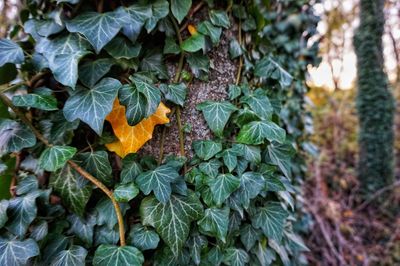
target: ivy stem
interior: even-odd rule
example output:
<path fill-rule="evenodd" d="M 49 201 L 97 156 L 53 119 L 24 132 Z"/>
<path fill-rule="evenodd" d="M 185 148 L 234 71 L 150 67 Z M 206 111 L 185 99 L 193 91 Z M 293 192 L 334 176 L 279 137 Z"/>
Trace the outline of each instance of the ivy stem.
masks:
<path fill-rule="evenodd" d="M 243 57 L 242 54 L 239 58 L 239 63 L 238 70 L 235 82 L 235 85 L 239 85 L 241 78 L 242 69 L 243 65 Z M 241 48 L 242 45 L 242 37 L 241 24 L 241 20 L 239 20 L 238 29 L 238 41 Z"/>
<path fill-rule="evenodd" d="M 104 192 L 111 200 L 115 210 L 117 217 L 119 227 L 120 243 L 121 247 L 126 245 L 125 236 L 125 230 L 123 220 L 123 218 L 120 207 L 118 203 L 115 199 L 112 191 L 108 188 L 100 181 L 86 171 L 71 160 L 68 160 L 67 163 L 76 171 L 85 178 L 91 182 Z M 7 96 L 0 92 L 0 98 L 4 103 L 6 105 L 14 111 L 14 112 L 21 120 L 25 124 L 30 128 L 36 137 L 38 139 L 44 144 L 48 147 L 52 146 L 42 134 L 34 127 L 29 119 L 9 100 Z"/>
<path fill-rule="evenodd" d="M 0 93 L 3 93 L 10 90 L 15 89 L 25 84 L 23 83 L 25 82 L 21 82 L 16 84 L 6 87 L 8 86 L 3 86 L 5 87 L 1 86 L 0 89 Z"/>
<path fill-rule="evenodd" d="M 182 128 L 181 117 L 181 113 L 180 106 L 176 106 L 176 114 L 178 130 L 179 135 L 180 153 L 181 156 L 185 156 L 184 140 L 184 136 Z M 185 55 L 183 51 L 181 49 L 180 56 L 178 66 L 175 75 L 174 79 L 174 83 L 178 83 L 180 79 L 181 74 L 183 67 L 184 59 Z M 171 15 L 171 19 L 178 39 L 178 43 L 181 48 L 182 46 L 183 41 L 182 39 L 182 35 L 181 37 L 179 26 L 174 18 Z M 184 173 L 186 173 L 186 163 L 184 166 Z"/>
<path fill-rule="evenodd" d="M 103 183 L 87 172 L 73 161 L 69 160 L 68 164 L 81 175 L 88 180 L 94 184 L 106 194 L 110 199 L 111 200 L 114 207 L 118 222 L 119 226 L 120 243 L 121 247 L 126 245 L 125 236 L 125 232 L 123 218 L 120 207 L 118 203 L 115 199 L 111 190 L 106 187 Z"/>

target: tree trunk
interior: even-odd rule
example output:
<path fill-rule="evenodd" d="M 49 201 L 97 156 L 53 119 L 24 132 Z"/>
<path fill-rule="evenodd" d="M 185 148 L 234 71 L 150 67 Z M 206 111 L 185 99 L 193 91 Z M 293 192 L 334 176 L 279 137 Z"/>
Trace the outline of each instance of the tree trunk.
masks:
<path fill-rule="evenodd" d="M 357 57 L 358 75 L 358 84 L 357 107 L 360 124 L 359 145 L 360 149 L 359 154 L 358 174 L 362 190 L 365 195 L 373 192 L 380 188 L 393 182 L 394 172 L 394 158 L 393 151 L 394 133 L 393 129 L 394 103 L 393 97 L 388 85 L 387 75 L 384 71 L 382 43 L 382 38 L 384 27 L 384 16 L 383 12 L 384 0 L 361 0 L 360 25 L 355 35 L 354 40 L 355 49 Z"/>

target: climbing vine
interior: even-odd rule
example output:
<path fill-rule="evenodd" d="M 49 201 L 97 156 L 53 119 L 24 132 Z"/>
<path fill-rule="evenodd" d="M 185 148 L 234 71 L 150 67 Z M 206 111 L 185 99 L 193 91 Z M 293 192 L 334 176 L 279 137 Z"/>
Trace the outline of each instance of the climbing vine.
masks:
<path fill-rule="evenodd" d="M 93 1 L 60 0 L 56 1 L 28 1 L 20 14 L 19 23 L 10 28 L 8 38 L 0 40 L 0 108 L 0 147 L 2 182 L 11 191 L 2 191 L 0 205 L 0 265 L 25 265 L 30 263 L 48 265 L 193 265 L 257 265 L 306 263 L 301 253 L 308 250 L 294 228 L 297 187 L 291 182 L 303 175 L 301 156 L 307 148 L 306 137 L 307 115 L 304 110 L 305 78 L 307 65 L 317 63 L 316 48 L 311 42 L 318 19 L 313 14 L 310 1 L 193 1 Z M 193 141 L 192 153 L 185 149 L 185 133 L 189 129 L 182 122 L 181 114 L 191 83 L 196 79 L 206 83 L 213 66 L 208 53 L 218 48 L 223 31 L 234 32 L 229 44 L 229 57 L 237 67 L 236 80 L 227 86 L 228 98 L 218 101 L 208 100 L 196 105 L 212 134 L 212 138 Z M 179 154 L 164 156 L 166 127 L 174 115 L 178 130 Z M 158 158 L 140 152 L 141 147 L 156 134 L 155 127 L 162 127 Z M 206 16 L 196 16 L 202 10 Z"/>

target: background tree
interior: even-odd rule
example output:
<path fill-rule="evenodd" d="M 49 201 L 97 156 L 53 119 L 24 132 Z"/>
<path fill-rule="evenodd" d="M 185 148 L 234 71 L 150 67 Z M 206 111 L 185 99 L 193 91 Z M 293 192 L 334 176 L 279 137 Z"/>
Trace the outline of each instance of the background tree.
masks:
<path fill-rule="evenodd" d="M 373 1 L 365 0 L 360 1 L 360 25 L 354 37 L 354 44 L 358 62 L 358 87 L 357 106 L 360 124 L 359 144 L 360 148 L 359 155 L 358 175 L 362 184 L 362 188 L 364 193 L 372 192 L 392 182 L 394 177 L 394 160 L 393 151 L 394 133 L 393 129 L 394 109 L 394 105 L 393 98 L 388 86 L 387 74 L 384 71 L 384 65 L 382 46 L 382 38 L 385 20 L 383 12 L 384 0 Z"/>

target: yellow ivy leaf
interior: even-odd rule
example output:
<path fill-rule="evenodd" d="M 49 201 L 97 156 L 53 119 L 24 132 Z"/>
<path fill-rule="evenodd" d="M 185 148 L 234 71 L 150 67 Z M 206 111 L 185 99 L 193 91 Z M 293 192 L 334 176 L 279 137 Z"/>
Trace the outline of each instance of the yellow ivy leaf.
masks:
<path fill-rule="evenodd" d="M 196 35 L 197 35 L 197 30 L 195 26 L 190 24 L 188 26 L 188 30 L 191 35 L 191 36 Z"/>
<path fill-rule="evenodd" d="M 112 111 L 105 119 L 110 122 L 115 135 L 118 139 L 118 141 L 112 143 L 106 144 L 106 147 L 117 154 L 122 158 L 131 153 L 137 152 L 146 142 L 152 138 L 154 127 L 159 124 L 165 124 L 169 122 L 167 115 L 171 110 L 162 103 L 160 103 L 155 113 L 149 117 L 143 120 L 134 126 L 130 126 L 127 121 L 125 114 L 125 107 L 119 103 L 118 99 L 116 98 Z"/>

